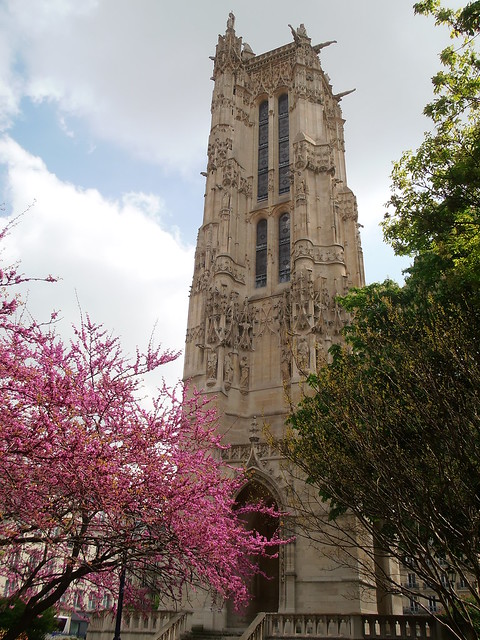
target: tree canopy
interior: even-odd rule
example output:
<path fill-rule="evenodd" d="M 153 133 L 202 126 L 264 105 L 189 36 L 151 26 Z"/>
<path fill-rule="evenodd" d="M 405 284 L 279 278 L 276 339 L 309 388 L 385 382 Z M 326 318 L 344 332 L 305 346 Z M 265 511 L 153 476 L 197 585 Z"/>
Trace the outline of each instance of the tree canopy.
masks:
<path fill-rule="evenodd" d="M 178 598 L 187 583 L 207 589 L 217 598 L 232 598 L 239 606 L 249 598 L 245 580 L 257 571 L 256 560 L 280 542 L 275 534 L 271 541 L 244 527 L 241 510 L 234 510 L 234 497 L 245 480 L 223 466 L 221 456 L 222 443 L 217 433 L 215 412 L 197 392 L 181 387 L 173 391 L 162 387 L 147 409 L 141 394 L 141 377 L 177 356 L 152 346 L 130 359 L 123 354 L 118 339 L 85 316 L 68 345 L 57 335 L 54 322 L 39 324 L 23 312 L 14 287 L 24 279 L 16 267 L 0 269 L 0 574 L 6 581 L 6 595 L 14 607 L 21 601 L 21 613 L 3 637 L 7 640 L 17 637 L 62 597 L 63 605 L 83 609 L 87 596 L 101 608 L 105 594 L 117 595 L 120 570 L 127 568 L 126 596 L 132 604 L 165 597 Z M 266 518 L 275 514 L 265 507 Z"/>
<path fill-rule="evenodd" d="M 327 503 L 331 522 L 343 527 L 342 513 L 353 513 L 378 547 L 407 567 L 436 594 L 444 609 L 448 626 L 459 638 L 478 637 L 480 564 L 480 422 L 478 413 L 480 386 L 480 354 L 477 341 L 480 334 L 480 58 L 476 39 L 480 30 L 480 2 L 471 2 L 458 11 L 442 7 L 438 0 L 415 3 L 415 13 L 433 16 L 437 23 L 449 26 L 453 43 L 440 54 L 443 69 L 433 78 L 434 100 L 424 109 L 434 125 L 416 152 L 406 152 L 393 169 L 390 205 L 383 224 L 384 234 L 397 253 L 413 257 L 404 287 L 389 281 L 352 291 L 340 301 L 352 319 L 345 331 L 345 345 L 331 347 L 331 363 L 308 379 L 310 390 L 288 420 L 291 430 L 279 445 L 286 457 L 300 466 L 312 486 Z M 419 605 L 428 611 L 428 604 L 413 586 L 402 584 L 397 574 L 383 575 L 385 590 L 418 598 Z M 378 571 L 378 558 L 368 543 L 364 549 Z M 454 585 L 466 586 L 460 593 Z"/>

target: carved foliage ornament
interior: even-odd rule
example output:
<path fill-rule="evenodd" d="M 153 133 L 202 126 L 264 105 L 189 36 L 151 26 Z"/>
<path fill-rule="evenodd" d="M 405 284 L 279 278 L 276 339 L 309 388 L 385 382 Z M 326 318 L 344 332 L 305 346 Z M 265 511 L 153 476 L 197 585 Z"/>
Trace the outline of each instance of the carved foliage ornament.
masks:
<path fill-rule="evenodd" d="M 335 171 L 335 166 L 333 152 L 331 145 L 329 144 L 316 145 L 308 140 L 301 140 L 293 144 L 294 152 L 294 156 L 293 167 L 298 171 L 309 169 L 317 173 L 326 172 L 333 175 Z"/>
<path fill-rule="evenodd" d="M 291 88 L 292 84 L 292 79 L 293 61 L 290 59 L 279 62 L 273 59 L 268 65 L 263 65 L 256 70 L 252 72 L 248 84 L 248 88 L 252 96 L 259 95 L 265 93 L 272 95 L 279 89 L 283 87 Z"/>
<path fill-rule="evenodd" d="M 216 168 L 224 166 L 227 160 L 227 153 L 232 150 L 233 139 L 229 138 L 223 139 L 216 137 L 214 141 L 208 145 L 207 155 L 208 153 L 208 160 L 207 171 L 210 171 Z"/>

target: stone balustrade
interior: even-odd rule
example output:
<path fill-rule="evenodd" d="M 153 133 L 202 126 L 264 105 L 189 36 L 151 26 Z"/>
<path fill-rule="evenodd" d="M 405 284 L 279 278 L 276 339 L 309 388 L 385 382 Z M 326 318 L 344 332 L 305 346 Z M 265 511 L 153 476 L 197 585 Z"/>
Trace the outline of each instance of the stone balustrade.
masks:
<path fill-rule="evenodd" d="M 443 640 L 448 637 L 443 627 L 432 618 L 425 615 L 394 615 L 386 616 L 370 614 L 356 615 L 297 614 L 262 614 L 258 615 L 239 640 L 294 639 L 317 638 L 332 639 L 373 640 Z"/>
<path fill-rule="evenodd" d="M 147 613 L 136 612 L 131 614 L 127 613 L 122 617 L 121 632 L 121 640 L 139 640 L 143 639 L 154 640 L 179 640 L 182 633 L 186 630 L 187 612 L 167 611 L 152 611 Z M 87 640 L 111 640 L 114 634 L 115 620 L 114 616 L 109 613 L 92 614 L 87 634 Z"/>

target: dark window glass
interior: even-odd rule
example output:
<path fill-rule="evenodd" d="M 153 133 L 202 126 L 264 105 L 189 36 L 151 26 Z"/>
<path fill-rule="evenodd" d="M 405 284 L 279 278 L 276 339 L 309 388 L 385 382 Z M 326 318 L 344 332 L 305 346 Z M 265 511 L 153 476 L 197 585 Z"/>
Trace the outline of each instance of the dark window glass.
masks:
<path fill-rule="evenodd" d="M 288 103 L 288 94 L 282 94 L 278 100 L 278 111 L 279 115 L 278 122 L 278 141 L 279 147 L 278 151 L 279 159 L 279 194 L 288 193 L 290 189 L 289 162 L 289 126 Z"/>
<path fill-rule="evenodd" d="M 266 169 L 268 169 L 268 149 L 264 148 L 260 148 L 259 150 L 258 159 L 258 163 L 259 173 Z"/>
<path fill-rule="evenodd" d="M 288 213 L 283 213 L 279 219 L 279 249 L 278 256 L 279 278 L 279 282 L 286 282 L 290 280 L 290 217 Z"/>
<path fill-rule="evenodd" d="M 288 116 L 288 94 L 282 94 L 279 98 L 279 115 L 283 115 L 287 114 Z"/>
<path fill-rule="evenodd" d="M 268 198 L 268 101 L 263 101 L 259 107 L 259 128 L 258 151 L 258 168 L 257 191 L 257 196 L 258 200 L 262 200 Z"/>
<path fill-rule="evenodd" d="M 267 219 L 262 219 L 257 223 L 256 244 L 256 268 L 255 285 L 257 288 L 266 286 L 267 272 Z"/>
<path fill-rule="evenodd" d="M 288 139 L 289 132 L 288 127 L 289 122 L 288 121 L 288 113 L 283 115 L 279 115 L 279 138 L 282 139 Z"/>

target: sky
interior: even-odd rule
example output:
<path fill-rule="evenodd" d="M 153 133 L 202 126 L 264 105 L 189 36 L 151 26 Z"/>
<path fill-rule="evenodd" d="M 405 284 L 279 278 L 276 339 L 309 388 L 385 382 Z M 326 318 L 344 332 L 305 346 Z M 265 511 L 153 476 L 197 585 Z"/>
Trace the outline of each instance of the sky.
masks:
<path fill-rule="evenodd" d="M 345 130 L 348 183 L 358 200 L 367 283 L 390 277 L 400 282 L 407 260 L 394 257 L 378 229 L 389 195 L 391 165 L 405 150 L 417 148 L 430 124 L 421 111 L 432 96 L 431 78 L 440 67 L 438 53 L 448 42 L 448 34 L 429 18 L 413 15 L 412 0 L 228 0 L 175 0 L 0 0 L 0 199 L 4 224 L 22 213 L 5 244 L 2 261 L 21 260 L 21 270 L 32 277 L 51 275 L 61 278 L 56 284 L 34 283 L 23 295 L 35 318 L 46 319 L 52 309 L 60 310 L 60 330 L 65 332 L 86 313 L 120 337 L 127 352 L 146 346 L 152 336 L 167 349 L 183 350 L 196 235 L 203 216 L 204 177 L 210 118 L 212 60 L 219 33 L 224 34 L 229 10 L 236 14 L 235 32 L 259 54 L 292 41 L 289 25 L 304 23 L 313 44 L 335 39 L 338 43 L 322 50 L 320 59 L 336 93 L 357 89 L 342 100 Z M 182 356 L 162 372 L 170 384 L 182 375 Z"/>

